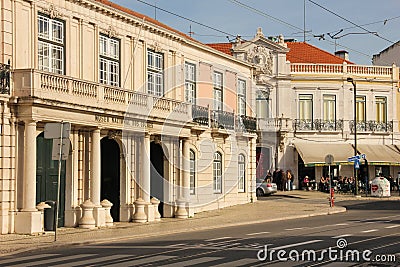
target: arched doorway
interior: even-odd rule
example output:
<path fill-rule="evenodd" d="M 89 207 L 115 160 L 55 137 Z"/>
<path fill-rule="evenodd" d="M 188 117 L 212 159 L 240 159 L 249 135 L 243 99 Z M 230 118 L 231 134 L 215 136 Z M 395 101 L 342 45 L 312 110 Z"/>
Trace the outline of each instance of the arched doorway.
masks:
<path fill-rule="evenodd" d="M 37 150 L 36 155 L 36 159 L 37 163 L 36 168 L 36 201 L 37 203 L 50 200 L 57 201 L 58 179 L 58 160 L 52 160 L 52 155 L 53 139 L 44 139 L 44 133 L 41 133 L 36 139 L 36 146 Z M 66 162 L 64 159 L 61 166 L 60 189 L 60 209 L 58 213 L 58 227 L 64 226 L 65 197 L 65 184 Z"/>
<path fill-rule="evenodd" d="M 164 153 L 161 145 L 151 141 L 150 148 L 151 171 L 151 180 L 150 185 L 151 191 L 150 193 L 151 197 L 155 197 L 160 200 L 159 209 L 161 216 L 163 216 L 164 183 Z"/>
<path fill-rule="evenodd" d="M 106 137 L 101 140 L 101 200 L 108 199 L 113 205 L 111 208 L 111 215 L 114 221 L 120 221 L 120 149 L 118 143 L 114 140 Z"/>

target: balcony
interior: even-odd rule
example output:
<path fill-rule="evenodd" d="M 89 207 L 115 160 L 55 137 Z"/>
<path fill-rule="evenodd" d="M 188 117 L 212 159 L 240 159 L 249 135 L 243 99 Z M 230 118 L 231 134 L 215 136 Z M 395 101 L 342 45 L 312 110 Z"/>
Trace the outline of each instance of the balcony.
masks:
<path fill-rule="evenodd" d="M 317 129 L 316 125 L 316 121 L 310 120 L 297 119 L 295 120 L 294 129 L 296 131 L 316 131 Z"/>
<path fill-rule="evenodd" d="M 207 107 L 192 105 L 192 120 L 200 125 L 207 126 L 209 125 L 209 108 Z"/>
<path fill-rule="evenodd" d="M 213 128 L 224 129 L 233 130 L 235 127 L 235 117 L 234 113 L 224 111 L 216 110 L 212 110 L 211 113 L 211 127 Z"/>
<path fill-rule="evenodd" d="M 340 120 L 331 120 L 333 121 L 325 120 L 315 120 L 315 126 L 316 130 L 321 131 L 342 131 L 343 129 L 343 121 L 342 119 Z"/>
<path fill-rule="evenodd" d="M 360 121 L 356 123 L 357 131 L 358 132 L 377 132 L 384 133 L 393 132 L 393 121 L 386 122 L 370 121 Z M 351 120 L 349 124 L 350 128 L 350 130 L 353 134 L 354 130 L 354 120 Z"/>
<path fill-rule="evenodd" d="M 191 105 L 188 103 L 171 99 L 158 97 L 117 87 L 108 86 L 104 84 L 87 81 L 74 78 L 63 75 L 59 75 L 30 69 L 23 69 L 13 71 L 14 90 L 13 95 L 20 97 L 31 97 L 57 101 L 63 103 L 95 108 L 102 109 L 108 109 L 125 113 L 131 113 L 137 115 L 141 115 L 145 118 L 149 116 L 166 119 L 173 121 L 187 122 L 191 120 Z"/>
<path fill-rule="evenodd" d="M 257 120 L 256 118 L 243 115 L 237 117 L 237 129 L 242 131 L 253 132 L 251 133 L 256 132 L 257 128 Z"/>
<path fill-rule="evenodd" d="M 0 94 L 10 94 L 10 62 L 7 63 L 9 64 L 4 64 L 0 63 Z"/>

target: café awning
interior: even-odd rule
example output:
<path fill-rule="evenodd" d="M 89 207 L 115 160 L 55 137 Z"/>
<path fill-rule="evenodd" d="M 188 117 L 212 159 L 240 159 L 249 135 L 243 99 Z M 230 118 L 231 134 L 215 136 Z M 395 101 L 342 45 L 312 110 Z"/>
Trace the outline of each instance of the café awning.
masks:
<path fill-rule="evenodd" d="M 323 142 L 319 143 L 299 142 L 295 142 L 294 144 L 303 161 L 306 166 L 319 166 L 326 165 L 325 160 L 326 155 L 331 154 L 334 158 L 334 164 L 348 164 L 348 158 L 354 155 L 354 149 L 350 144 L 342 142 L 334 143 L 329 143 Z"/>
<path fill-rule="evenodd" d="M 396 146 L 392 145 L 378 145 L 362 144 L 358 144 L 357 149 L 361 154 L 365 154 L 367 160 L 369 164 L 374 165 L 400 165 L 400 153 Z"/>

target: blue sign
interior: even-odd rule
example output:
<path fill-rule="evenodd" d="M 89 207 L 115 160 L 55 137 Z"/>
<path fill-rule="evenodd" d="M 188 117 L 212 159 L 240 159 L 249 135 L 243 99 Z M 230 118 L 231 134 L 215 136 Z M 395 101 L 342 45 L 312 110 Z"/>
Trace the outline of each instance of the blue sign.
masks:
<path fill-rule="evenodd" d="M 355 162 L 354 160 L 354 167 L 355 169 L 359 169 L 360 168 L 359 161 L 360 160 L 356 160 Z"/>
<path fill-rule="evenodd" d="M 366 159 L 366 155 L 364 154 L 359 155 L 353 156 L 348 158 L 348 162 L 353 162 L 361 160 L 359 159 L 364 159 L 364 160 Z"/>

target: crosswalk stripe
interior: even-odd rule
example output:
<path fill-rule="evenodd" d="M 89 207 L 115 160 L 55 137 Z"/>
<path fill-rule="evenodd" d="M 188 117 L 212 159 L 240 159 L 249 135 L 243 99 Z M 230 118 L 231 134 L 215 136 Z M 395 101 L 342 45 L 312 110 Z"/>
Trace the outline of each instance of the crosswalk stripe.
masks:
<path fill-rule="evenodd" d="M 33 260 L 41 258 L 51 257 L 59 254 L 42 254 L 40 255 L 36 255 L 21 257 L 16 258 L 14 257 L 10 259 L 2 260 L 0 260 L 0 264 L 15 263 L 22 261 L 29 260 Z"/>
<path fill-rule="evenodd" d="M 152 256 L 147 258 L 135 259 L 132 260 L 128 262 L 123 262 L 129 264 L 129 266 L 140 265 L 142 265 L 159 261 L 162 261 L 167 260 L 172 258 L 176 258 L 176 256 L 170 256 L 161 255 L 157 256 Z M 112 264 L 108 265 L 108 264 L 102 266 L 113 267 L 119 267 L 122 265 L 120 261 L 119 263 Z M 159 264 L 156 265 L 159 266 Z"/>
<path fill-rule="evenodd" d="M 36 261 L 34 262 L 30 262 L 28 265 L 31 266 L 42 266 L 48 264 L 52 264 L 57 262 L 71 260 L 83 258 L 95 255 L 97 254 L 77 254 L 79 255 L 63 256 L 59 257 L 58 255 L 50 258 L 50 259 Z M 28 263 L 21 263 L 23 264 L 11 265 L 14 267 L 26 267 Z"/>
<path fill-rule="evenodd" d="M 227 267 L 236 266 L 240 266 L 248 264 L 252 264 L 259 263 L 257 260 L 248 258 L 243 258 L 245 259 L 241 259 L 234 261 L 223 263 L 217 265 L 213 265 L 213 267 Z"/>
<path fill-rule="evenodd" d="M 378 231 L 377 229 L 373 229 L 369 230 L 361 231 L 363 233 L 368 233 Z"/>
<path fill-rule="evenodd" d="M 346 237 L 352 236 L 352 234 L 342 234 L 342 235 L 331 237 L 334 239 L 336 239 Z"/>
<path fill-rule="evenodd" d="M 212 241 L 221 240 L 226 239 L 230 239 L 233 237 L 219 237 L 221 238 L 216 238 L 205 240 L 203 240 L 207 242 Z"/>
<path fill-rule="evenodd" d="M 258 235 L 271 233 L 267 231 L 262 232 L 250 233 L 246 234 L 248 236 Z"/>
<path fill-rule="evenodd" d="M 121 259 L 125 258 L 129 256 L 134 256 L 132 255 L 128 255 L 124 254 L 126 255 L 114 255 L 102 257 L 98 257 L 86 260 L 80 261 L 75 263 L 69 262 L 71 263 L 65 263 L 54 265 L 52 263 L 52 267 L 56 266 L 61 267 L 65 267 L 82 266 L 86 266 L 90 264 L 99 263 L 103 263 L 103 262 L 112 260 Z"/>
<path fill-rule="evenodd" d="M 399 227 L 400 227 L 400 223 L 399 225 L 394 225 L 384 227 L 388 229 Z"/>
<path fill-rule="evenodd" d="M 200 264 L 217 260 L 222 259 L 221 257 L 200 257 L 202 258 L 198 258 L 184 261 L 180 262 L 173 263 L 165 265 L 159 265 L 157 266 L 170 267 L 180 267 L 191 266 L 196 264 Z"/>

